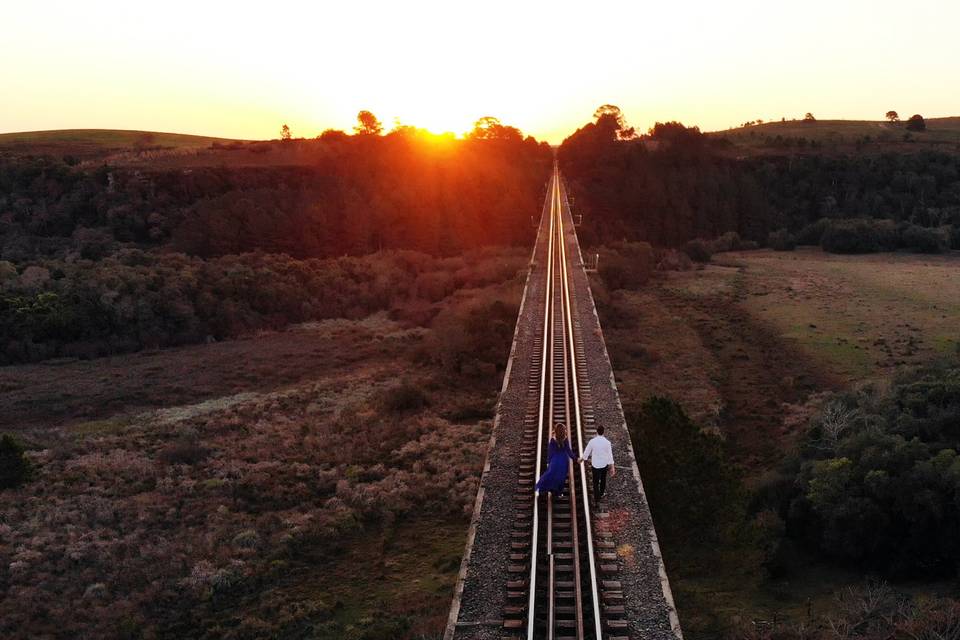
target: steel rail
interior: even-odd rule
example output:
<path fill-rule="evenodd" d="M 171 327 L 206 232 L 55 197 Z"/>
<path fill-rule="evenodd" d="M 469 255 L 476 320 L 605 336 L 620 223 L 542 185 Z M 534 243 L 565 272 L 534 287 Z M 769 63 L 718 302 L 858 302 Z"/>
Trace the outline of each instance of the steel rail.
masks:
<path fill-rule="evenodd" d="M 566 244 L 564 231 L 561 192 L 558 173 L 556 184 L 558 207 L 558 234 L 560 241 L 560 260 L 562 275 L 564 302 L 564 311 L 566 318 L 566 338 L 568 339 L 571 373 L 570 377 L 573 403 L 573 414 L 576 425 L 578 448 L 578 457 L 583 457 L 584 443 L 575 350 L 575 341 L 566 253 Z M 590 518 L 591 514 L 585 468 L 581 465 L 580 472 L 581 497 L 584 515 L 584 526 L 587 538 L 586 544 L 590 574 L 590 593 L 593 611 L 593 622 L 596 640 L 602 640 L 601 604 L 600 605 L 592 529 Z"/>
<path fill-rule="evenodd" d="M 563 342 L 559 349 L 554 347 L 553 353 L 562 360 L 563 390 L 562 404 L 564 420 L 568 429 L 568 438 L 571 443 L 576 436 L 570 423 L 571 407 L 571 375 L 574 371 L 574 350 L 567 340 L 568 331 L 571 327 L 569 323 L 569 314 L 565 314 L 565 302 L 568 292 L 565 261 L 559 175 L 557 171 L 554 194 L 555 209 L 557 218 L 556 233 L 560 249 L 554 253 L 558 264 L 558 275 L 554 281 L 559 283 L 559 290 L 554 292 L 560 296 L 560 315 L 553 321 L 554 333 L 559 327 Z M 577 506 L 576 469 L 571 460 L 568 464 L 569 491 L 568 502 L 570 511 L 571 533 L 571 544 L 575 608 L 576 640 L 584 640 L 582 581 L 580 567 L 579 531 Z M 551 604 L 557 599 L 555 589 L 551 589 Z M 552 398 L 551 406 L 557 406 L 557 398 Z M 551 627 L 549 638 L 553 637 L 555 629 Z M 585 519 L 589 517 L 589 510 L 584 510 Z M 558 386 L 554 384 L 550 387 L 554 392 Z M 557 340 L 555 332 L 552 338 L 553 343 Z"/>
<path fill-rule="evenodd" d="M 556 187 L 556 170 L 551 196 L 551 215 L 554 222 L 551 231 L 554 249 L 550 258 L 553 269 L 549 283 L 551 303 L 550 318 L 549 349 L 544 349 L 550 353 L 550 367 L 544 371 L 544 376 L 549 378 L 548 390 L 549 396 L 547 418 L 539 427 L 540 433 L 550 434 L 557 419 L 557 364 L 563 364 L 563 359 L 558 363 L 557 350 L 564 347 L 566 343 L 558 343 L 557 334 L 557 279 L 562 276 L 555 263 L 558 257 L 556 238 L 556 214 L 557 208 Z M 553 535 L 555 526 L 553 494 L 547 493 L 547 534 L 546 549 L 548 556 L 548 578 L 547 601 L 548 610 L 547 629 L 547 640 L 554 640 L 556 629 L 556 560 Z M 566 396 L 566 372 L 565 367 L 560 373 L 560 381 L 565 387 L 562 395 Z"/>
<path fill-rule="evenodd" d="M 575 438 L 578 457 L 583 457 L 584 442 L 576 358 L 576 347 L 566 245 L 562 188 L 558 169 L 555 165 L 550 189 L 549 228 L 546 250 L 546 272 L 537 430 L 535 476 L 540 477 L 544 466 L 544 444 L 560 414 L 567 425 L 571 443 Z M 589 624 L 596 640 L 602 640 L 602 626 L 588 488 L 585 468 L 570 462 L 569 467 L 569 540 L 562 545 L 571 547 L 571 553 L 565 556 L 563 573 L 572 573 L 575 633 L 578 640 L 586 638 L 579 516 L 582 512 L 585 533 L 590 592 L 588 598 L 593 609 Z M 554 497 L 548 494 L 546 501 L 546 531 L 545 550 L 548 574 L 546 640 L 554 640 L 557 630 L 557 602 L 560 597 L 569 598 L 557 589 L 557 571 L 554 529 L 556 525 Z M 540 638 L 537 617 L 538 594 L 537 589 L 540 526 L 541 522 L 539 496 L 534 492 L 531 543 L 529 590 L 527 613 L 527 639 Z"/>
<path fill-rule="evenodd" d="M 554 225 L 555 221 L 553 195 L 551 193 L 551 200 L 547 254 L 547 277 L 545 282 L 543 334 L 544 338 L 542 350 L 538 419 L 538 427 L 534 473 L 534 478 L 540 478 L 542 464 L 543 427 L 545 408 L 548 353 L 546 338 L 548 334 L 552 305 L 552 286 L 554 243 Z M 539 541 L 539 519 L 538 494 L 534 490 L 532 525 L 530 567 L 529 590 L 527 613 L 528 620 L 527 629 L 527 640 L 534 640 L 535 624 L 535 608 L 537 573 L 537 560 Z M 553 177 L 555 191 L 557 178 L 556 168 Z"/>
<path fill-rule="evenodd" d="M 543 427 L 549 433 L 553 425 L 561 422 L 569 424 L 570 408 L 570 362 L 565 327 L 566 317 L 563 312 L 564 296 L 564 285 L 560 251 L 555 248 L 553 258 L 555 263 L 553 276 L 551 280 L 553 304 L 551 318 L 550 351 L 552 358 L 550 370 L 550 386 L 549 419 Z M 570 565 L 563 570 L 573 572 L 574 617 L 577 640 L 583 640 L 582 601 L 577 530 L 576 485 L 572 474 L 573 466 L 568 460 L 569 489 L 567 502 L 570 540 L 564 543 L 570 546 Z M 557 575 L 557 550 L 554 530 L 557 525 L 553 495 L 547 497 L 548 523 L 547 551 L 549 555 L 549 571 L 547 639 L 553 640 L 557 633 L 557 611 L 559 598 Z M 562 240 L 559 230 L 560 206 L 558 180 L 555 180 L 551 200 L 551 210 L 557 221 L 554 227 L 556 247 Z M 574 436 L 571 430 L 567 435 L 571 440 Z"/>

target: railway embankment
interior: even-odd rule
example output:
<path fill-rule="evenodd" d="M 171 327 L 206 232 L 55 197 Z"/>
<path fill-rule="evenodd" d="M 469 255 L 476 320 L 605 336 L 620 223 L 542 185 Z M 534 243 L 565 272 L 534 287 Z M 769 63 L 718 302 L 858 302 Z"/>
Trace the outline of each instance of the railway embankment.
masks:
<path fill-rule="evenodd" d="M 596 426 L 602 424 L 614 448 L 617 472 L 608 482 L 607 497 L 599 504 L 591 503 L 590 521 L 594 537 L 595 567 L 600 583 L 600 603 L 605 614 L 603 638 L 682 639 L 667 575 L 624 416 L 563 185 L 547 193 L 499 402 L 463 559 L 444 640 L 478 640 L 526 636 L 534 631 L 509 621 L 518 612 L 517 593 L 525 589 L 524 581 L 510 578 L 510 571 L 524 561 L 523 537 L 518 535 L 516 522 L 524 518 L 525 491 L 531 491 L 523 473 L 518 473 L 524 453 L 524 434 L 532 403 L 539 402 L 537 378 L 542 374 L 538 362 L 542 351 L 550 228 L 554 214 L 561 216 L 570 296 L 570 314 L 576 337 L 574 353 L 583 402 L 579 405 L 586 440 L 595 433 Z"/>

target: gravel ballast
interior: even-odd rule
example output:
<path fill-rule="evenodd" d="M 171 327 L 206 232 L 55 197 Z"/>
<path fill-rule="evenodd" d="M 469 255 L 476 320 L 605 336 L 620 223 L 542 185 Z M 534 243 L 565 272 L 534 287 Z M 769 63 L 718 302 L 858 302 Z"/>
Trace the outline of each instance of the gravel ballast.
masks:
<path fill-rule="evenodd" d="M 545 287 L 545 268 L 549 222 L 549 199 L 545 199 L 540 229 L 534 250 L 490 441 L 489 448 L 444 640 L 483 640 L 503 638 L 502 615 L 506 601 L 506 568 L 509 564 L 510 538 L 524 415 L 530 401 L 527 382 L 535 352 L 534 339 L 542 329 Z M 619 572 L 616 579 L 621 581 L 629 632 L 618 631 L 615 635 L 641 639 L 677 639 L 682 635 L 650 513 L 629 435 L 571 216 L 564 191 L 562 201 L 573 311 L 579 318 L 596 423 L 603 424 L 613 446 L 618 474 L 609 479 L 603 509 L 607 514 L 602 525 L 612 533 L 618 556 Z"/>

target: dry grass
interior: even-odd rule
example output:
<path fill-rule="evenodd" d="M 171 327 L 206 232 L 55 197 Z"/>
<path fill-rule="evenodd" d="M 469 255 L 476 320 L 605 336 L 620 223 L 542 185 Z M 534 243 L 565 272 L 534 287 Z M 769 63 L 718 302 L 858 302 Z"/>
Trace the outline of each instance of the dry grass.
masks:
<path fill-rule="evenodd" d="M 792 253 L 758 252 L 729 255 L 724 259 L 742 263 L 742 305 L 752 315 L 774 327 L 784 339 L 793 343 L 832 372 L 849 382 L 889 376 L 897 367 L 923 363 L 934 357 L 953 353 L 960 343 L 960 255 L 922 256 L 907 254 L 886 254 L 863 256 L 836 256 L 813 250 L 802 250 Z"/>
<path fill-rule="evenodd" d="M 601 318 L 624 405 L 637 404 L 650 394 L 668 395 L 680 401 L 701 424 L 712 426 L 726 437 L 730 456 L 744 467 L 750 485 L 783 458 L 828 390 L 890 376 L 898 367 L 918 363 L 955 350 L 960 334 L 960 255 L 922 256 L 911 254 L 836 256 L 809 249 L 786 253 L 762 251 L 725 254 L 701 270 L 664 274 L 641 291 L 613 293 L 608 306 L 601 305 Z M 791 559 L 790 582 L 766 581 L 757 562 L 741 553 L 720 550 L 706 559 L 661 539 L 686 637 L 715 638 L 731 623 L 749 624 L 751 619 L 805 621 L 809 601 L 813 617 L 829 613 L 837 605 L 833 597 L 840 589 L 863 582 L 861 573 L 843 570 L 799 553 Z M 910 590 L 943 592 L 956 587 L 954 583 L 909 585 Z"/>
<path fill-rule="evenodd" d="M 708 135 L 726 137 L 741 147 L 752 148 L 763 146 L 765 138 L 804 138 L 817 141 L 829 148 L 836 146 L 852 146 L 860 139 L 869 136 L 872 142 L 887 148 L 904 146 L 904 134 L 910 133 L 911 142 L 908 146 L 923 145 L 933 145 L 947 149 L 960 145 L 960 117 L 926 118 L 927 130 L 922 132 L 908 132 L 905 127 L 905 122 L 894 124 L 884 121 L 824 120 L 808 123 L 797 120 L 782 122 L 774 121 L 756 125 L 714 132 Z M 904 120 L 912 114 L 903 114 Z"/>
<path fill-rule="evenodd" d="M 135 637 L 222 638 L 258 637 L 407 638 L 437 635 L 446 613 L 489 436 L 490 416 L 499 382 L 497 367 L 472 367 L 473 377 L 449 369 L 434 353 L 433 327 L 412 327 L 380 314 L 359 320 L 312 323 L 239 340 L 103 359 L 0 368 L 0 409 L 30 446 L 37 479 L 0 495 L 0 633 L 5 638 L 69 636 L 95 638 Z M 443 302 L 445 327 L 474 307 L 500 299 L 516 306 L 521 291 L 513 270 L 504 270 L 502 282 L 461 290 Z M 425 401 L 394 406 L 382 401 L 400 383 L 419 391 Z M 505 362 L 510 341 L 482 347 Z"/>
<path fill-rule="evenodd" d="M 611 357 L 621 397 L 634 403 L 652 395 L 670 396 L 684 399 L 684 405 L 694 420 L 701 424 L 715 424 L 722 408 L 722 401 L 718 390 L 713 382 L 720 375 L 721 363 L 704 344 L 696 329 L 662 302 L 660 296 L 653 290 L 622 292 L 615 294 L 616 313 L 626 319 L 622 323 L 610 320 L 609 314 L 603 314 L 604 334 Z"/>
<path fill-rule="evenodd" d="M 188 406 L 209 401 L 220 402 L 225 398 L 252 391 L 266 391 L 315 377 L 319 371 L 329 376 L 343 369 L 363 366 L 375 368 L 381 360 L 397 358 L 396 344 L 407 344 L 409 333 L 379 314 L 375 318 L 358 321 L 334 320 L 294 327 L 282 332 L 264 332 L 246 339 L 226 341 L 213 344 L 144 352 L 95 360 L 55 362 L 0 368 L 0 413 L 8 417 L 4 428 L 22 432 L 39 429 L 90 429 L 89 422 L 115 420 L 151 410 Z"/>
<path fill-rule="evenodd" d="M 184 134 L 125 130 L 87 129 L 6 133 L 0 134 L 0 152 L 9 152 L 17 154 L 66 154 L 81 157 L 99 156 L 139 148 L 161 147 L 171 149 L 208 148 L 214 143 L 227 144 L 235 141 L 222 138 Z"/>
<path fill-rule="evenodd" d="M 733 456 L 750 468 L 761 468 L 781 457 L 819 399 L 818 391 L 887 378 L 900 367 L 915 365 L 956 352 L 960 343 L 960 257 L 956 255 L 879 254 L 864 256 L 837 256 L 813 249 L 793 252 L 758 251 L 726 254 L 702 270 L 669 273 L 646 291 L 618 294 L 620 311 L 631 318 L 625 323 L 604 319 L 616 372 L 627 402 L 638 402 L 648 395 L 665 394 L 680 399 L 699 423 L 720 428 L 733 440 Z"/>

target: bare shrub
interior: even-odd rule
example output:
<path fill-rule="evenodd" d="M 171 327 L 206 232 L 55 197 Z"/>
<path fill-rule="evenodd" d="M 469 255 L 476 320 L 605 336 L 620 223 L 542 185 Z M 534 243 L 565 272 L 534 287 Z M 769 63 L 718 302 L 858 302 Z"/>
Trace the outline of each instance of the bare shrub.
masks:
<path fill-rule="evenodd" d="M 687 242 L 684 246 L 683 250 L 689 258 L 695 262 L 702 263 L 706 263 L 710 261 L 712 254 L 710 243 L 702 239 L 695 239 Z"/>
<path fill-rule="evenodd" d="M 661 271 L 687 271 L 693 269 L 693 262 L 687 254 L 673 249 L 667 249 L 658 251 L 656 258 L 656 270 Z"/>
<path fill-rule="evenodd" d="M 903 620 L 897 624 L 897 630 L 903 637 L 913 640 L 960 640 L 960 603 L 955 601 L 932 599 L 924 599 L 907 609 Z"/>
<path fill-rule="evenodd" d="M 768 236 L 767 245 L 771 248 L 777 251 L 791 251 L 796 248 L 797 240 L 787 229 L 781 229 L 771 232 Z"/>
<path fill-rule="evenodd" d="M 439 305 L 432 304 L 423 300 L 413 300 L 402 303 L 396 304 L 390 309 L 389 317 L 408 326 L 421 327 L 428 327 L 439 311 Z"/>
<path fill-rule="evenodd" d="M 381 395 L 380 402 L 382 409 L 388 414 L 402 414 L 417 411 L 429 405 L 429 400 L 420 387 L 408 381 L 404 381 L 398 385 L 386 389 Z"/>
<path fill-rule="evenodd" d="M 654 263 L 654 253 L 652 248 L 648 243 L 630 242 L 624 242 L 600 248 L 598 272 L 600 276 L 610 290 L 623 289 L 635 289 L 644 285 L 652 275 Z"/>
<path fill-rule="evenodd" d="M 851 428 L 858 414 L 856 410 L 846 407 L 844 403 L 839 401 L 834 401 L 827 404 L 822 411 L 819 418 L 820 436 L 820 447 L 832 451 L 840 440 L 844 437 Z"/>
<path fill-rule="evenodd" d="M 896 250 L 900 243 L 900 235 L 896 224 L 893 220 L 879 219 L 844 219 L 842 220 L 829 220 L 821 236 L 820 241 L 821 248 L 825 251 L 833 253 L 849 254 L 868 253 Z"/>
<path fill-rule="evenodd" d="M 165 464 L 170 465 L 182 464 L 185 465 L 192 465 L 197 463 L 204 459 L 208 455 L 208 451 L 203 447 L 199 443 L 195 437 L 187 436 L 182 436 L 175 441 L 162 449 L 158 454 L 158 459 Z"/>
<path fill-rule="evenodd" d="M 467 303 L 446 308 L 435 319 L 432 326 L 433 331 L 427 346 L 429 357 L 449 371 L 472 376 L 489 374 L 491 364 L 495 375 L 496 369 L 505 361 L 509 351 L 518 310 L 515 304 L 503 300 L 497 292 L 491 291 L 488 295 L 480 296 Z"/>
<path fill-rule="evenodd" d="M 835 638 L 863 637 L 884 637 L 884 631 L 889 630 L 896 615 L 902 611 L 902 601 L 886 582 L 872 581 L 857 589 L 846 589 L 837 596 L 837 603 L 840 614 L 827 618 L 827 625 Z"/>
<path fill-rule="evenodd" d="M 744 244 L 737 232 L 729 231 L 709 242 L 709 248 L 712 253 L 716 253 L 743 250 Z"/>
<path fill-rule="evenodd" d="M 453 276 L 445 272 L 433 271 L 435 272 L 423 273 L 417 276 L 414 286 L 417 297 L 432 302 L 438 302 L 452 293 L 456 288 Z"/>
<path fill-rule="evenodd" d="M 23 445 L 11 435 L 5 433 L 0 439 L 0 489 L 12 488 L 28 480 L 31 475 L 32 469 L 30 462 L 25 458 Z"/>
<path fill-rule="evenodd" d="M 797 244 L 803 246 L 819 246 L 821 242 L 822 237 L 829 226 L 831 222 L 829 218 L 821 218 L 803 227 L 797 232 L 796 237 Z"/>
<path fill-rule="evenodd" d="M 907 249 L 921 253 L 942 253 L 950 249 L 951 241 L 951 230 L 950 226 L 935 228 L 929 228 L 916 225 L 910 225 L 903 231 L 903 243 Z"/>
<path fill-rule="evenodd" d="M 260 545 L 260 537 L 255 529 L 246 529 L 235 536 L 232 541 L 233 545 L 239 548 L 248 549 L 254 549 Z"/>

